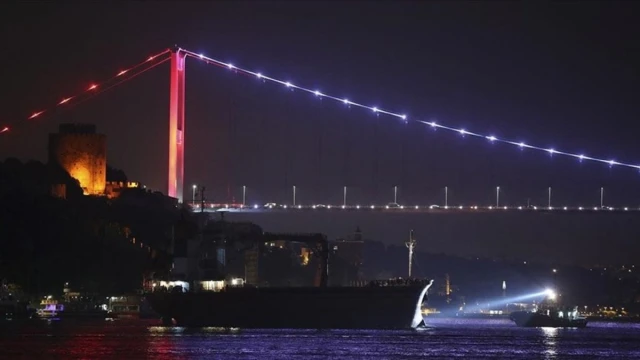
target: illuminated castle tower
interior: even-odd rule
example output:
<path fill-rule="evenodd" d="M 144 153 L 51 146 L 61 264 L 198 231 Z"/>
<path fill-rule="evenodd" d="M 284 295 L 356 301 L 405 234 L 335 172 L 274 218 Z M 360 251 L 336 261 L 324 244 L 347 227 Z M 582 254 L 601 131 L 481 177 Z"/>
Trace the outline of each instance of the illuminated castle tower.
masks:
<path fill-rule="evenodd" d="M 106 180 L 106 136 L 102 134 L 97 134 L 95 125 L 87 124 L 63 124 L 59 126 L 59 133 L 49 135 L 49 163 L 56 163 L 68 172 L 71 176 L 79 181 L 85 195 L 103 195 L 105 190 Z"/>

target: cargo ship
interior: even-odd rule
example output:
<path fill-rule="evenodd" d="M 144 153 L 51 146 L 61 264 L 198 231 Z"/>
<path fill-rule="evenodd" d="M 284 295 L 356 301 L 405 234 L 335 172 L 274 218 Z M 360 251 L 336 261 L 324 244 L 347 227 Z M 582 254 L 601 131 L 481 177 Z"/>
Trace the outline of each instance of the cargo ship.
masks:
<path fill-rule="evenodd" d="M 421 309 L 433 280 L 403 279 L 370 282 L 359 286 L 328 286 L 329 264 L 329 245 L 324 234 L 285 234 L 263 233 L 259 227 L 249 223 L 243 232 L 229 223 L 217 222 L 214 236 L 204 235 L 195 247 L 196 251 L 183 248 L 182 254 L 176 249 L 172 266 L 171 279 L 153 283 L 152 288 L 145 296 L 154 311 L 160 314 L 165 325 L 192 327 L 271 328 L 344 329 L 414 329 L 425 326 Z M 273 243 L 277 241 L 290 241 L 309 245 L 318 259 L 314 286 L 302 287 L 280 287 L 260 286 L 255 279 L 249 282 L 241 278 L 230 278 L 219 271 L 207 271 L 206 266 L 224 267 L 224 250 L 230 247 L 244 251 L 255 259 L 260 243 Z M 199 254 L 198 262 L 199 272 L 190 266 L 186 253 Z M 198 278 L 190 280 L 188 274 L 201 273 Z M 247 270 L 247 279 L 258 277 Z M 215 259 L 206 258 L 206 254 L 215 254 Z M 245 264 L 246 269 L 252 268 L 250 264 Z"/>
<path fill-rule="evenodd" d="M 236 288 L 229 286 L 217 292 L 154 292 L 147 295 L 147 299 L 155 311 L 162 315 L 164 324 L 189 327 L 284 328 L 337 329 L 413 329 L 425 326 L 420 309 L 432 282 L 425 284 L 418 284 L 390 286 L 340 287 L 259 288 L 243 287 Z"/>

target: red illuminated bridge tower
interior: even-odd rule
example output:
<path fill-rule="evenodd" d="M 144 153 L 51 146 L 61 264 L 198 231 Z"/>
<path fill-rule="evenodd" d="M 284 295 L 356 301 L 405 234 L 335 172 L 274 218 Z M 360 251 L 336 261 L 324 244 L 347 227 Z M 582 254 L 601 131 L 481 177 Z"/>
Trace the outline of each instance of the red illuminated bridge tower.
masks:
<path fill-rule="evenodd" d="M 177 198 L 179 203 L 183 203 L 184 175 L 184 160 L 185 118 L 185 65 L 186 53 L 181 49 L 176 47 L 171 52 L 170 89 L 169 130 L 169 146 L 168 189 L 167 194 L 172 197 Z"/>

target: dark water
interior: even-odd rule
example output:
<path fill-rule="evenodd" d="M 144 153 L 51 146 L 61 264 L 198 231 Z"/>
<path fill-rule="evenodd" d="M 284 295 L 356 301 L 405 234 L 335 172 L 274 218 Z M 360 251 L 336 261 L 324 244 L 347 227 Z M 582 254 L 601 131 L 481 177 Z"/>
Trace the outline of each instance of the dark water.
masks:
<path fill-rule="evenodd" d="M 468 358 L 541 359 L 591 358 L 624 359 L 640 358 L 640 324 L 592 323 L 587 329 L 554 329 L 518 328 L 507 320 L 465 320 L 429 319 L 430 328 L 422 331 L 284 330 L 191 329 L 158 327 L 155 322 L 131 321 L 80 323 L 63 322 L 7 323 L 0 325 L 0 359 L 303 359 L 384 359 L 447 358 L 464 357 Z"/>

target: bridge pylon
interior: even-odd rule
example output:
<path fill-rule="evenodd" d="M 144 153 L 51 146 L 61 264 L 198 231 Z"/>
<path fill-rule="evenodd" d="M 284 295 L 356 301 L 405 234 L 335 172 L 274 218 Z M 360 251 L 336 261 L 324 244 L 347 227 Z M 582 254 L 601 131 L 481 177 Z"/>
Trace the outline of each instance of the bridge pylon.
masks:
<path fill-rule="evenodd" d="M 185 64 L 186 54 L 182 49 L 175 47 L 171 52 L 169 115 L 169 140 L 168 188 L 167 195 L 178 199 L 179 204 L 183 202 L 184 180 L 184 152 L 185 130 Z"/>

